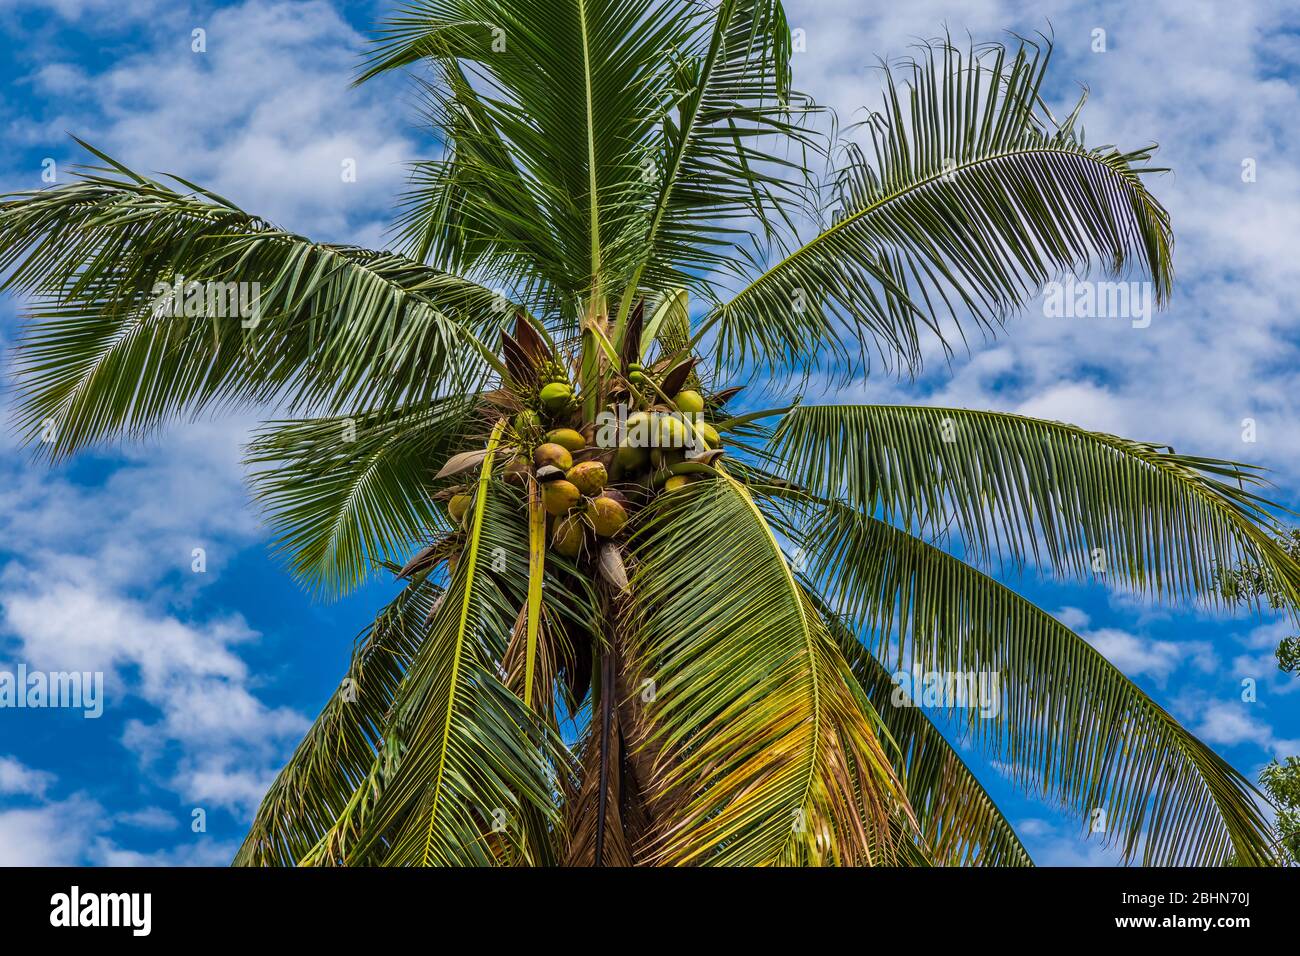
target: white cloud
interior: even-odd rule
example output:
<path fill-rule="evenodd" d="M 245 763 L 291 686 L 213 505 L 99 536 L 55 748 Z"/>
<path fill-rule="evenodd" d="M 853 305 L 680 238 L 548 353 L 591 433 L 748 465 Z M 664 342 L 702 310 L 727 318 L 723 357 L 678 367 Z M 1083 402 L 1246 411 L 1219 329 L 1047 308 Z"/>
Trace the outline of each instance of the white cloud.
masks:
<path fill-rule="evenodd" d="M 256 805 L 284 748 L 297 739 L 309 724 L 301 714 L 285 708 L 268 708 L 249 691 L 249 670 L 233 648 L 256 637 L 238 616 L 197 625 L 150 613 L 137 602 L 101 591 L 86 580 L 78 584 L 59 582 L 34 593 L 16 592 L 0 593 L 7 629 L 19 640 L 21 657 L 36 669 L 102 671 L 111 675 L 106 708 L 111 710 L 124 693 L 134 695 L 161 711 L 160 720 L 128 720 L 122 741 L 149 767 L 171 744 L 179 744 L 185 753 L 169 782 L 183 798 L 247 813 Z"/>
<path fill-rule="evenodd" d="M 161 831 L 172 830 L 178 828 L 180 824 L 178 816 L 174 813 L 157 806 L 148 806 L 135 810 L 119 813 L 113 818 L 116 824 L 139 829 Z"/>
<path fill-rule="evenodd" d="M 26 767 L 14 757 L 0 757 L 0 796 L 9 796 L 16 795 L 42 797 L 49 786 L 56 780 L 52 774 Z"/>
<path fill-rule="evenodd" d="M 77 63 L 44 61 L 33 66 L 32 84 L 53 106 L 37 120 L 15 119 L 11 135 L 28 144 L 48 147 L 47 155 L 76 162 L 87 160 L 65 136 L 69 131 L 136 169 L 178 174 L 284 226 L 323 238 L 380 243 L 396 195 L 405 187 L 406 166 L 420 151 L 411 137 L 415 103 L 412 89 L 397 77 L 351 88 L 367 44 L 330 3 L 251 0 L 235 6 L 173 10 L 140 26 L 148 42 L 100 70 Z M 191 51 L 191 29 L 205 29 L 207 52 Z M 356 181 L 343 181 L 343 162 L 355 161 Z M 40 170 L 30 172 L 33 186 Z"/>
<path fill-rule="evenodd" d="M 1120 5 L 1083 2 L 926 2 L 866 7 L 848 0 L 795 0 L 787 7 L 791 21 L 807 29 L 807 52 L 796 57 L 795 81 L 849 118 L 862 103 L 878 104 L 879 81 L 866 79 L 876 54 L 902 56 L 915 37 L 937 36 L 946 23 L 957 43 L 1005 39 L 1007 30 L 1052 32 L 1056 43 L 1049 96 L 1060 107 L 1087 83 L 1092 95 L 1083 115 L 1089 141 L 1130 147 L 1159 142 L 1158 164 L 1171 166 L 1175 173 L 1152 180 L 1152 188 L 1170 209 L 1175 233 L 1177 282 L 1173 306 L 1144 329 L 1093 320 L 1049 320 L 1032 313 L 1014 321 L 994 345 L 973 342 L 974 356 L 959 353 L 951 371 L 938 362 L 916 388 L 877 376 L 839 396 L 842 400 L 905 401 L 1025 412 L 1175 445 L 1179 451 L 1259 462 L 1275 467 L 1284 496 L 1300 489 L 1300 431 L 1288 426 L 1300 416 L 1300 361 L 1292 308 L 1300 276 L 1300 128 L 1281 120 L 1300 107 L 1300 88 L 1279 78 L 1279 68 L 1300 64 L 1295 44 L 1280 43 L 1288 5 L 1240 5 L 1226 18 L 1207 2 L 1168 2 Z M 1108 53 L 1091 53 L 1091 30 L 1103 22 L 1108 33 Z M 1241 182 L 1243 158 L 1258 161 L 1257 182 Z M 1258 441 L 1242 442 L 1242 420 L 1255 418 Z"/>
<path fill-rule="evenodd" d="M 1066 606 L 1059 609 L 1054 615 L 1063 624 L 1072 630 L 1077 631 L 1087 627 L 1090 622 L 1090 616 L 1084 611 L 1078 608 Z"/>
<path fill-rule="evenodd" d="M 49 803 L 38 807 L 0 810 L 0 866 L 71 866 L 81 864 L 84 851 L 92 839 L 108 826 L 102 806 L 81 794 L 62 801 Z"/>
<path fill-rule="evenodd" d="M 1218 660 L 1209 641 L 1167 641 L 1140 636 L 1115 628 L 1104 628 L 1084 632 L 1082 636 L 1113 664 L 1130 677 L 1142 675 L 1148 676 L 1162 684 L 1173 672 L 1186 663 L 1190 663 L 1203 673 L 1213 672 Z"/>

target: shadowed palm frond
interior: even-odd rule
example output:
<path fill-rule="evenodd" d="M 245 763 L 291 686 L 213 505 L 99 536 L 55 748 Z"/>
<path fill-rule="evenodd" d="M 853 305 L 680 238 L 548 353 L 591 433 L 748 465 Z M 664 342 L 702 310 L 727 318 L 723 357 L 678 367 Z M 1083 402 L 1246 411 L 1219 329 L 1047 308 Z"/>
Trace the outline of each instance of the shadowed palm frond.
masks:
<path fill-rule="evenodd" d="M 250 476 L 255 496 L 267 511 L 277 536 L 275 548 L 288 559 L 295 576 L 319 593 L 332 596 L 344 595 L 363 582 L 375 565 L 383 561 L 404 562 L 412 546 L 449 525 L 441 505 L 433 499 L 435 464 L 465 449 L 471 434 L 466 427 L 478 409 L 477 399 L 449 397 L 421 407 L 348 416 L 268 423 L 254 438 L 244 461 L 259 468 Z"/>
<path fill-rule="evenodd" d="M 918 701 L 911 700 L 886 667 L 819 598 L 814 598 L 830 632 L 835 635 L 852 671 L 896 745 L 895 770 L 905 786 L 929 859 L 938 866 L 1033 866 L 1033 862 L 1018 835 L 966 763 L 928 717 Z"/>
<path fill-rule="evenodd" d="M 891 818 L 905 810 L 888 756 L 877 737 L 879 721 L 849 672 L 840 651 L 805 598 L 767 524 L 743 487 L 725 476 L 709 487 L 695 486 L 657 513 L 631 542 L 638 567 L 632 578 L 635 621 L 629 630 L 643 671 L 634 682 L 653 681 L 654 701 L 646 707 L 653 742 L 662 755 L 650 802 L 668 801 L 676 811 L 650 844 L 654 857 L 664 863 L 761 864 L 890 862 Z"/>
<path fill-rule="evenodd" d="M 499 865 L 542 861 L 554 852 L 551 844 L 558 822 L 558 776 L 567 771 L 568 757 L 559 739 L 503 684 L 499 664 L 526 590 L 508 569 L 527 566 L 527 534 L 514 515 L 519 503 L 505 487 L 491 481 L 491 456 L 487 457 L 467 519 L 467 537 L 443 599 L 392 706 L 382 750 L 348 809 L 308 857 L 311 863 L 345 862 L 351 865 Z"/>

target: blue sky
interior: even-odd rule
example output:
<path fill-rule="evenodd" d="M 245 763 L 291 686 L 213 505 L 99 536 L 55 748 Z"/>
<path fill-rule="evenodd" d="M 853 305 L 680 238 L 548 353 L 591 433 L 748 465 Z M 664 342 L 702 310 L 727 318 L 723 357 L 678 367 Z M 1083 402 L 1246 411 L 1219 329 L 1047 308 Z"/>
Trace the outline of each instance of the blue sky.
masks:
<path fill-rule="evenodd" d="M 265 786 L 344 671 L 353 637 L 394 588 L 382 579 L 335 605 L 314 604 L 268 554 L 266 533 L 248 497 L 238 451 L 256 414 L 171 426 L 147 445 L 101 450 L 50 471 L 0 435 L 0 669 L 103 670 L 108 682 L 104 717 L 90 721 L 71 711 L 0 711 L 0 863 L 227 863 Z M 1270 467 L 1282 501 L 1300 502 L 1299 343 L 1300 136 L 1293 122 L 1300 104 L 1300 4 L 1220 4 L 1177 1 L 1142 3 L 912 2 L 867 15 L 857 0 L 797 0 L 786 5 L 806 44 L 795 61 L 796 83 L 847 117 L 875 96 L 874 56 L 904 54 L 910 39 L 942 30 L 986 40 L 1051 28 L 1057 44 L 1050 99 L 1063 106 L 1086 84 L 1092 93 L 1084 121 L 1090 143 L 1161 144 L 1160 163 L 1176 170 L 1153 185 L 1174 216 L 1178 283 L 1173 306 L 1144 329 L 1113 321 L 1047 319 L 1032 309 L 1001 337 L 931 368 L 916 384 L 878 377 L 813 391 L 836 401 L 905 401 L 1018 411 Z M 388 4 L 250 0 L 236 4 L 100 0 L 0 0 L 0 148 L 0 190 L 36 188 L 48 157 L 66 182 L 68 165 L 85 159 L 66 135 L 71 132 L 139 169 L 175 172 L 289 228 L 320 238 L 381 247 L 404 163 L 435 148 L 414 125 L 409 88 L 397 80 L 349 89 L 366 27 Z M 1074 628 L 1252 778 L 1269 757 L 1300 752 L 1300 682 L 1277 674 L 1271 648 L 1288 631 L 1284 622 L 1159 607 L 1120 592 L 1049 582 L 1031 575 L 1019 587 Z M 1109 864 L 1117 859 L 1051 807 L 1011 790 L 992 765 L 969 757 L 1040 863 Z M 19 304 L 0 299 L 0 340 L 13 338 Z M 1244 677 L 1260 682 L 1257 702 L 1239 699 Z M 191 52 L 193 29 L 206 30 L 207 52 Z M 191 571 L 193 548 L 208 555 L 205 573 Z M 356 182 L 342 182 L 341 163 L 356 161 Z M 194 809 L 204 810 L 207 832 L 192 832 Z M 1256 441 L 1242 441 L 1245 418 L 1256 421 Z M 1106 52 L 1093 52 L 1097 29 L 1105 30 Z M 1254 182 L 1241 178 L 1246 159 L 1254 160 Z"/>

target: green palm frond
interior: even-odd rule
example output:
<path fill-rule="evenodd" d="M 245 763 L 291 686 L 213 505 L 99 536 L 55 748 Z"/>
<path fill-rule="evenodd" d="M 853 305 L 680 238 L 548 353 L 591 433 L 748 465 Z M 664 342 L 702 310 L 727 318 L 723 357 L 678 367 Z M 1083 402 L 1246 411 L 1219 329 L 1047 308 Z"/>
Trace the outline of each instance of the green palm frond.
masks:
<path fill-rule="evenodd" d="M 1232 462 L 1176 454 L 1169 448 L 1008 413 L 914 406 L 798 406 L 778 423 L 769 451 L 788 466 L 790 479 L 821 497 L 845 502 L 855 509 L 931 535 L 955 531 L 971 557 L 986 561 L 991 555 L 1048 562 L 1055 571 L 1099 578 L 1159 596 L 1217 599 L 1215 568 L 1243 561 L 1267 567 L 1300 599 L 1300 569 L 1269 533 L 1275 524 L 1268 501 L 1251 490 L 1263 484 L 1258 469 Z"/>
<path fill-rule="evenodd" d="M 1267 829 L 1248 781 L 1177 722 L 1088 643 L 1051 615 L 958 559 L 878 519 L 851 513 L 843 506 L 811 504 L 803 543 L 811 558 L 809 576 L 823 586 L 829 605 L 866 638 L 876 658 L 908 673 L 997 675 L 997 708 L 974 709 L 957 701 L 947 712 L 990 758 L 1000 761 L 1018 785 L 1052 799 L 1084 820 L 1100 808 L 1106 819 L 1104 840 L 1118 844 L 1126 859 L 1139 858 L 1146 865 L 1221 865 L 1232 855 L 1259 865 L 1269 862 Z"/>
<path fill-rule="evenodd" d="M 422 644 L 425 623 L 442 591 L 424 577 L 403 590 L 358 638 L 348 673 L 267 793 L 233 864 L 244 866 L 296 866 L 332 827 L 356 791 L 364 784 L 381 744 L 388 712 L 408 667 Z"/>
<path fill-rule="evenodd" d="M 457 63 L 436 61 L 431 66 L 434 78 L 419 78 L 425 121 L 448 140 L 444 155 L 412 164 L 410 186 L 400 200 L 401 211 L 395 226 L 398 242 L 415 259 L 448 271 L 485 277 L 516 291 L 529 306 L 543 311 L 577 312 L 572 290 L 567 288 L 572 269 L 564 246 L 553 236 L 546 204 L 549 197 L 535 192 L 526 171 L 521 168 L 487 106 Z"/>
<path fill-rule="evenodd" d="M 905 787 L 930 859 L 939 866 L 1033 866 L 1032 860 L 1015 831 L 969 767 L 930 719 L 917 701 L 912 701 L 879 659 L 820 600 L 816 601 L 829 630 L 835 635 L 851 669 L 897 747 L 895 770 Z"/>
<path fill-rule="evenodd" d="M 527 587 L 508 569 L 527 566 L 527 534 L 515 518 L 518 502 L 505 487 L 491 482 L 491 455 L 485 462 L 468 520 L 466 541 L 442 601 L 392 706 L 383 747 L 351 808 L 313 853 L 310 862 L 397 865 L 497 865 L 533 861 L 551 852 L 537 841 L 548 840 L 559 820 L 556 795 L 568 759 L 558 738 L 502 682 L 498 666 Z"/>
<path fill-rule="evenodd" d="M 13 268 L 4 287 L 30 296 L 29 325 L 16 347 L 16 367 L 22 399 L 17 412 L 18 428 L 33 441 L 54 424 L 54 438 L 42 443 L 43 452 L 58 458 L 97 441 L 125 435 L 137 438 L 167 419 L 212 408 L 282 400 L 301 408 L 385 407 L 477 390 L 500 363 L 477 337 L 499 327 L 509 315 L 494 292 L 395 255 L 317 243 L 280 230 L 208 193 L 183 195 L 117 165 L 53 189 L 5 197 L 0 204 L 0 272 Z M 198 314 L 172 315 L 172 285 L 193 297 Z M 233 311 L 227 292 L 243 289 L 247 315 Z"/>
<path fill-rule="evenodd" d="M 267 423 L 251 442 L 245 462 L 255 468 L 250 478 L 257 501 L 267 510 L 272 528 L 277 532 L 276 549 L 288 559 L 293 574 L 317 592 L 334 596 L 344 594 L 363 582 L 375 564 L 384 561 L 404 562 L 411 547 L 447 525 L 441 506 L 433 499 L 435 464 L 466 448 L 466 426 L 478 410 L 476 400 L 451 396 L 424 406 L 395 411 Z"/>
<path fill-rule="evenodd" d="M 492 137 L 506 143 L 547 222 L 556 250 L 543 258 L 565 271 L 552 279 L 564 293 L 582 293 L 601 288 L 603 277 L 628 276 L 644 242 L 651 183 L 642 171 L 654 162 L 651 152 L 660 115 L 673 103 L 669 52 L 688 47 L 701 19 L 698 11 L 675 0 L 518 0 L 507 5 L 491 0 L 423 0 L 389 17 L 363 79 L 428 58 L 462 68 L 481 90 L 474 112 L 489 123 Z M 484 165 L 477 171 L 488 175 L 494 167 Z"/>
<path fill-rule="evenodd" d="M 965 53 L 945 43 L 923 46 L 911 65 L 883 70 L 884 108 L 864 124 L 872 145 L 870 160 L 855 145 L 846 146 L 831 224 L 761 273 L 712 313 L 699 333 L 716 329 L 720 361 L 737 366 L 753 360 L 775 370 L 839 360 L 847 376 L 875 347 L 888 364 L 917 368 L 922 358 L 921 327 L 928 327 L 947 348 L 944 321 L 959 323 L 968 315 L 988 331 L 1029 301 L 1044 284 L 1062 274 L 1084 272 L 1093 262 L 1115 276 L 1137 270 L 1150 277 L 1157 303 L 1167 298 L 1172 280 L 1170 227 L 1167 213 L 1142 183 L 1151 149 L 1128 152 L 1086 145 L 1075 125 L 1078 109 L 1058 124 L 1041 104 L 1040 92 L 1050 53 L 994 46 Z"/>
<path fill-rule="evenodd" d="M 652 841 L 652 856 L 662 862 L 724 864 L 860 863 L 889 862 L 890 819 L 903 810 L 889 759 L 877 737 L 878 719 L 857 687 L 839 650 L 798 585 L 768 525 L 743 486 L 725 476 L 710 487 L 689 490 L 650 519 L 631 544 L 639 566 L 631 581 L 637 612 L 629 632 L 644 678 L 654 682 L 654 702 L 645 708 L 652 727 L 650 739 L 662 755 L 654 784 L 658 801 L 675 807 L 668 824 Z"/>
<path fill-rule="evenodd" d="M 797 198 L 806 176 L 804 154 L 813 140 L 797 123 L 810 108 L 806 102 L 792 103 L 790 89 L 791 36 L 782 5 L 774 0 L 722 0 L 693 47 L 676 59 L 676 108 L 664 116 L 661 147 L 651 169 L 656 186 L 649 207 L 647 232 L 639 262 L 627 284 L 621 311 L 625 317 L 637 287 L 665 290 L 702 269 L 729 265 L 733 246 L 748 239 L 754 218 L 771 234 L 770 217 Z"/>

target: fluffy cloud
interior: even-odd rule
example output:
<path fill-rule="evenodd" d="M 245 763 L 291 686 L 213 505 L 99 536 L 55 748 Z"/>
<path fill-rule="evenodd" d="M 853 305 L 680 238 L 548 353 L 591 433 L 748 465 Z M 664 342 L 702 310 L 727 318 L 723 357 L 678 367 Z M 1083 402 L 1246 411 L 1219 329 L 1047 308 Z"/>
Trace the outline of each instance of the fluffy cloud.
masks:
<path fill-rule="evenodd" d="M 43 796 L 46 790 L 54 781 L 54 775 L 45 772 L 31 769 L 12 757 L 0 757 L 0 796 Z"/>
<path fill-rule="evenodd" d="M 0 810 L 0 866 L 68 866 L 80 864 L 89 843 L 109 826 L 102 808 L 96 801 L 77 794 L 66 800 L 48 803 L 37 807 Z"/>
<path fill-rule="evenodd" d="M 10 136 L 64 163 L 87 161 L 65 135 L 69 131 L 136 169 L 178 174 L 286 227 L 324 238 L 381 244 L 393 197 L 404 187 L 406 163 L 420 154 L 410 135 L 414 99 L 398 77 L 352 89 L 366 41 L 331 3 L 248 0 L 232 7 L 170 7 L 138 25 L 136 50 L 106 64 L 59 59 L 58 50 L 44 51 L 29 64 L 35 100 L 48 105 L 36 115 L 12 118 Z M 40 168 L 35 166 L 24 181 L 16 172 L 15 189 L 37 186 Z M 192 51 L 192 30 L 205 30 L 206 52 Z M 344 162 L 355 165 L 355 181 L 344 181 Z M 86 3 L 67 4 L 69 15 L 85 13 Z"/>
<path fill-rule="evenodd" d="M 1109 660 L 1130 677 L 1142 675 L 1151 677 L 1161 684 L 1176 670 L 1189 661 L 1202 673 L 1212 673 L 1218 660 L 1209 641 L 1170 641 L 1147 638 L 1114 628 L 1105 628 L 1085 632 L 1082 636 Z"/>

